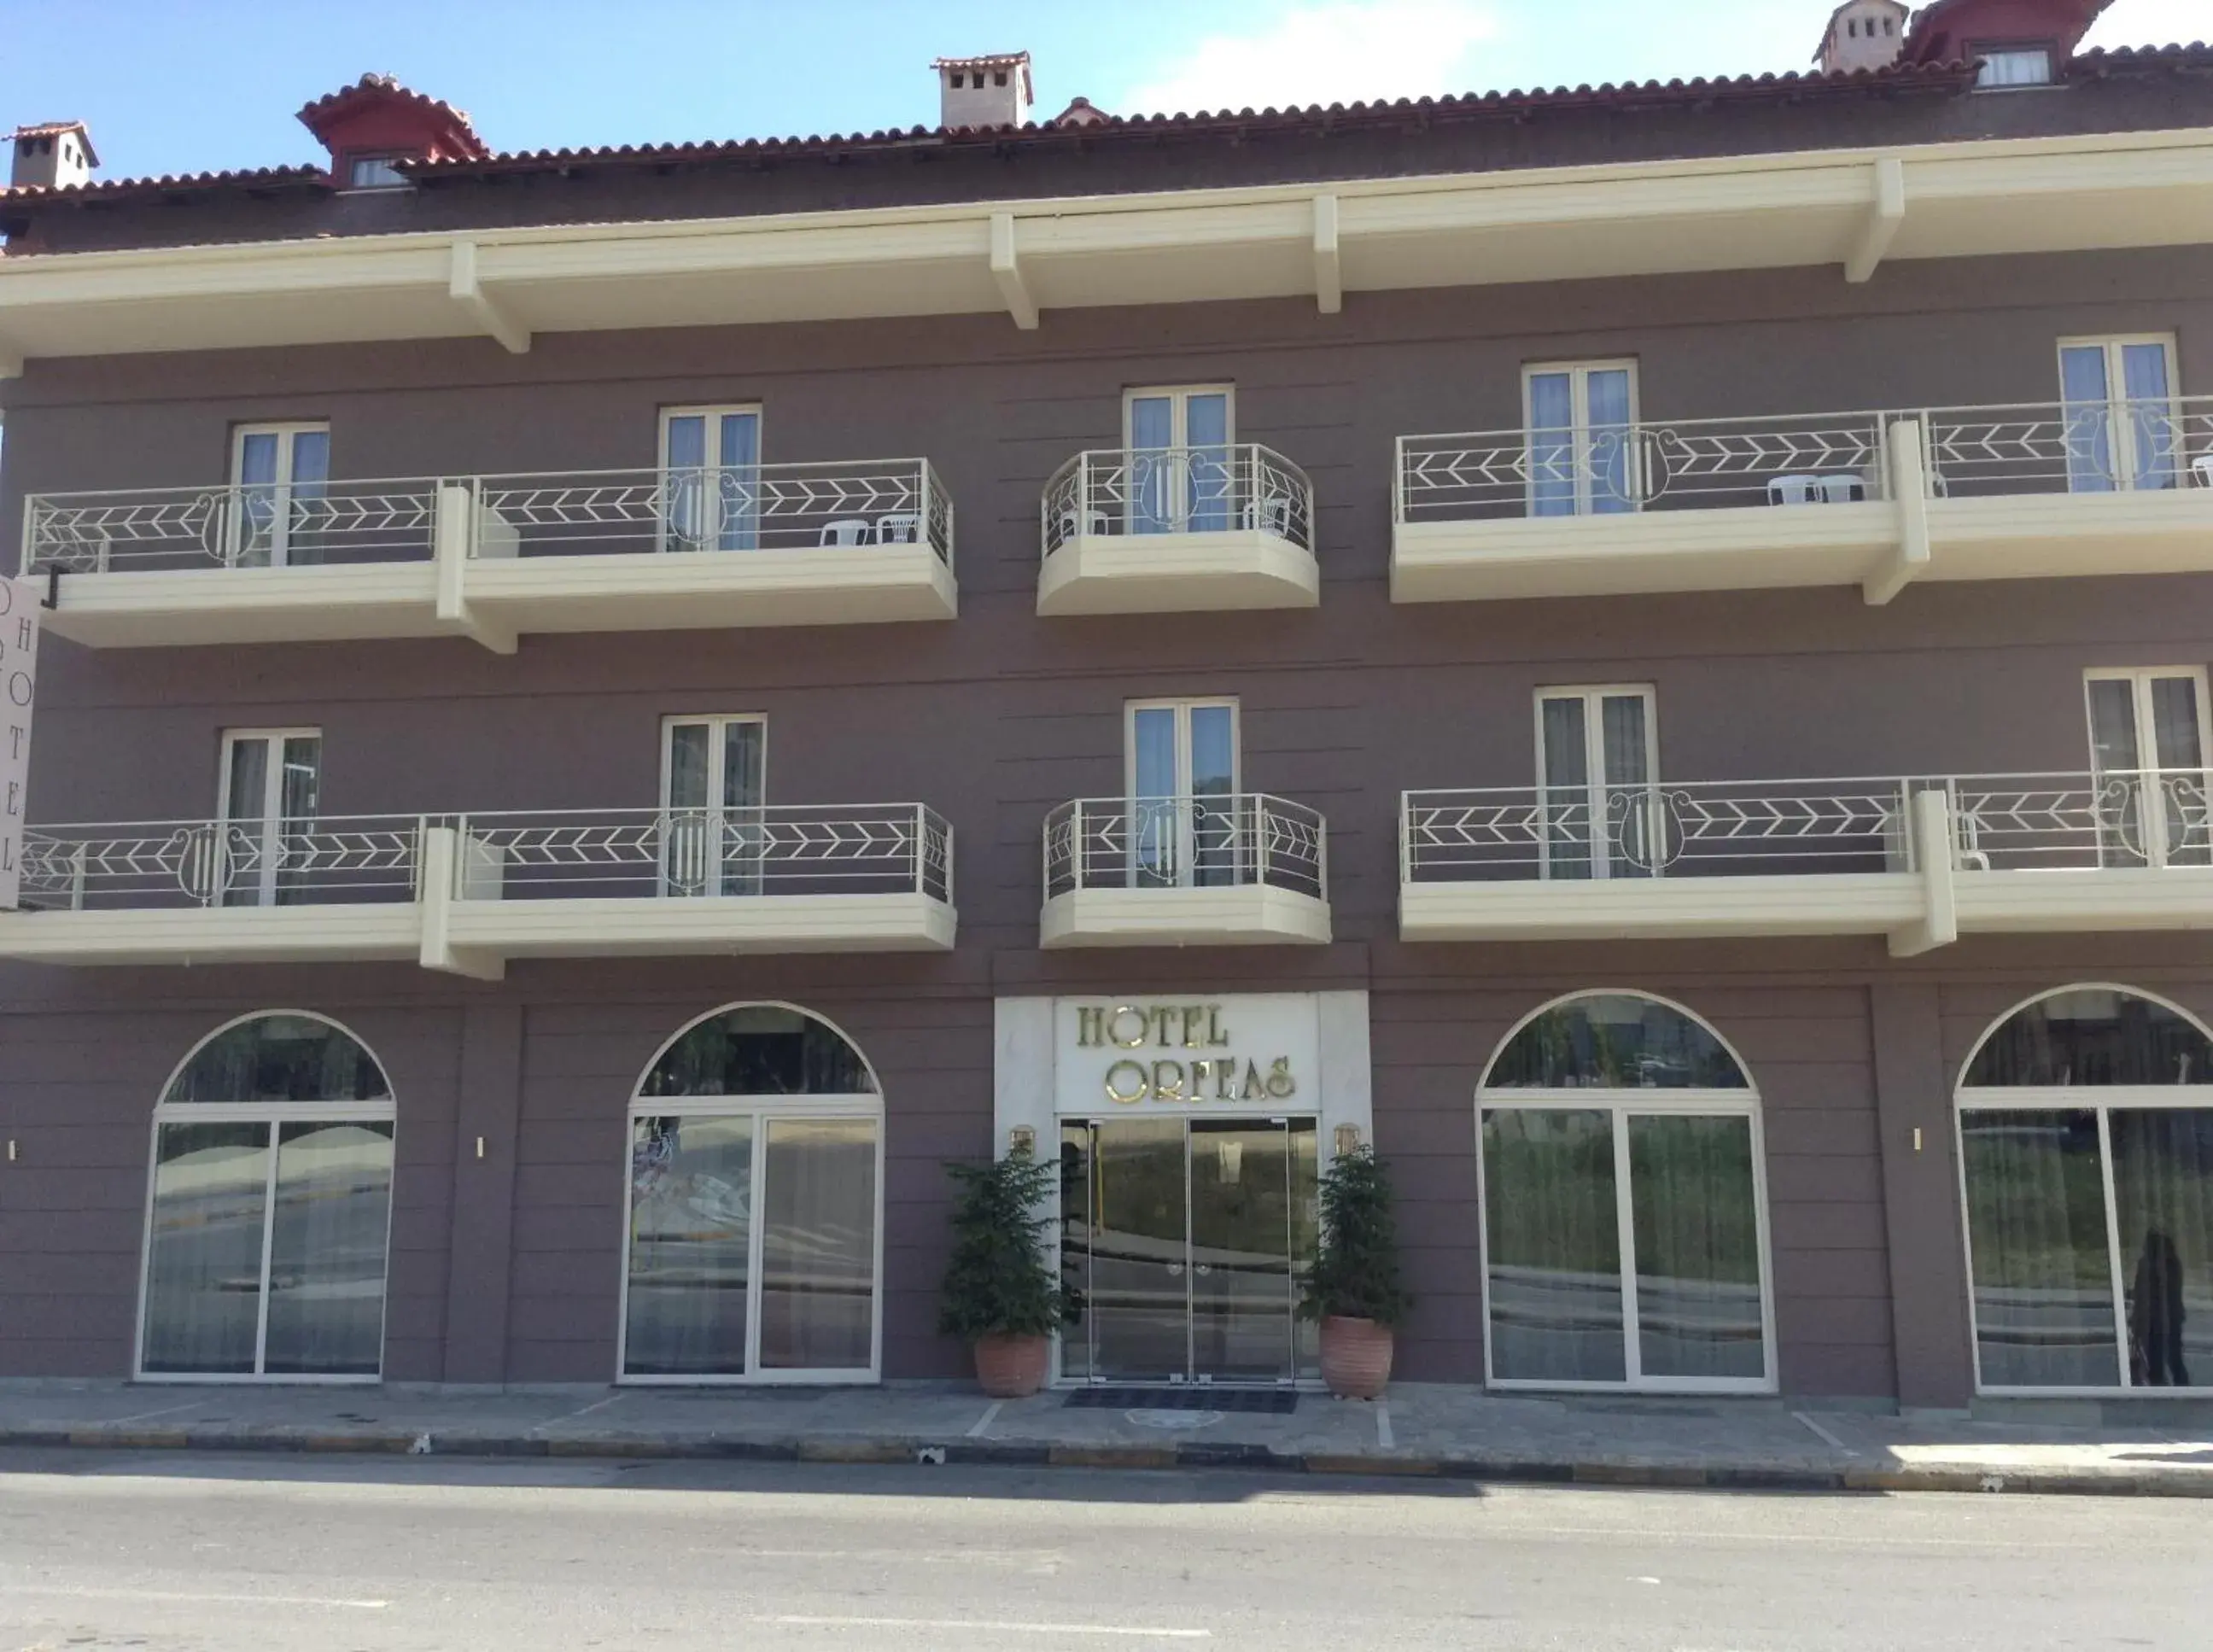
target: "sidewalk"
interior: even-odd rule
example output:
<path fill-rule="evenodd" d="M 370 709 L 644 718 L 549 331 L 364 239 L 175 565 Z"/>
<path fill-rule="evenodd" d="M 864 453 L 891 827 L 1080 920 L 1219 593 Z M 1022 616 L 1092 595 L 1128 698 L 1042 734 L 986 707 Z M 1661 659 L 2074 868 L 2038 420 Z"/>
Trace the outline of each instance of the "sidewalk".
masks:
<path fill-rule="evenodd" d="M 1679 1401 L 1637 1397 L 1557 1399 L 1500 1397 L 1456 1386 L 1399 1384 L 1380 1405 L 1303 1394 L 1292 1414 L 1072 1408 L 1062 1393 L 997 1404 L 958 1384 L 846 1389 L 591 1389 L 472 1394 L 373 1388 L 218 1388 L 22 1382 L 0 1387 L 0 1446 L 401 1453 L 505 1456 L 716 1457 L 836 1462 L 985 1462 L 1155 1468 L 1216 1466 L 1560 1483 L 1850 1490 L 1954 1490 L 2213 1497 L 2213 1425 L 2164 1426 L 2155 1418 L 2101 1427 L 1887 1417 L 1795 1407 L 1788 1401 Z"/>

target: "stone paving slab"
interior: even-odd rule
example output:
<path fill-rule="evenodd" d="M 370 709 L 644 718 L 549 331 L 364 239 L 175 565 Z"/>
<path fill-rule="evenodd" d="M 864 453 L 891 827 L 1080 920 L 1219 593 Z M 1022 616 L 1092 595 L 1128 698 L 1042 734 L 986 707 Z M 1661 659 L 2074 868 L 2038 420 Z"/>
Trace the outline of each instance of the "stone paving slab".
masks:
<path fill-rule="evenodd" d="M 963 1384 L 899 1384 L 881 1387 L 769 1389 L 570 1388 L 490 1392 L 333 1387 L 19 1383 L 0 1385 L 0 1445 L 397 1453 L 496 1456 L 698 1457 L 875 1463 L 970 1461 L 1133 1467 L 1236 1466 L 1312 1472 L 1436 1476 L 1553 1483 L 1772 1488 L 1816 1490 L 2015 1490 L 2213 1497 L 2213 1428 L 1911 1417 L 1793 1408 L 1786 1402 L 1524 1398 L 1453 1386 L 1400 1384 L 1376 1405 L 1305 1394 L 1293 1413 L 1070 1407 L 1057 1393 L 993 1403 Z"/>

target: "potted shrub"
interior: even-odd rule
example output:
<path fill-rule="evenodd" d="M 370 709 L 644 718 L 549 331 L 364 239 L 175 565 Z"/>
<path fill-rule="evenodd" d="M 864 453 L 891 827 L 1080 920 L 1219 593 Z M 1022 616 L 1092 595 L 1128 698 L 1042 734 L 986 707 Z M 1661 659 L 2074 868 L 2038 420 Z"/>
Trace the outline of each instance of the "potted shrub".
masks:
<path fill-rule="evenodd" d="M 988 1165 L 948 1164 L 959 1189 L 951 1218 L 955 1241 L 942 1289 L 940 1330 L 972 1343 L 978 1381 L 985 1392 L 994 1398 L 1024 1398 L 1042 1388 L 1049 1370 L 1051 1333 L 1067 1318 L 1070 1305 L 1047 1258 L 1044 1238 L 1052 1219 L 1038 1214 L 1052 1187 L 1055 1167 L 1038 1162 L 1030 1149 L 1022 1147 Z"/>
<path fill-rule="evenodd" d="M 1337 1155 L 1320 1179 L 1320 1218 L 1317 1255 L 1303 1282 L 1302 1313 L 1320 1321 L 1322 1376 L 1330 1392 L 1338 1397 L 1371 1399 L 1380 1397 L 1388 1382 L 1393 1351 L 1393 1328 L 1412 1303 L 1401 1284 L 1393 1196 L 1386 1168 L 1368 1145 Z"/>

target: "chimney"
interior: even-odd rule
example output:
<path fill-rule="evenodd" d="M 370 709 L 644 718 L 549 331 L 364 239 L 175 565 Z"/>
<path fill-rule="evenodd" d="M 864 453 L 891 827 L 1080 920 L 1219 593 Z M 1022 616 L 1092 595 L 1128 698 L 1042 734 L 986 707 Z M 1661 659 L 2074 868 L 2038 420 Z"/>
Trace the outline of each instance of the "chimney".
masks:
<path fill-rule="evenodd" d="M 82 122 L 61 121 L 19 127 L 11 135 L 11 186 L 55 189 L 80 186 L 88 181 L 90 171 L 100 164 L 90 143 L 87 129 Z"/>
<path fill-rule="evenodd" d="M 943 129 L 992 128 L 1021 125 L 1033 101 L 1029 53 L 1022 52 L 934 60 L 932 67 L 939 75 L 942 101 L 941 125 Z"/>
<path fill-rule="evenodd" d="M 1823 72 L 1830 74 L 1880 70 L 1899 62 L 1905 42 L 1910 9 L 1899 0 L 1848 0 L 1834 11 L 1815 60 Z"/>

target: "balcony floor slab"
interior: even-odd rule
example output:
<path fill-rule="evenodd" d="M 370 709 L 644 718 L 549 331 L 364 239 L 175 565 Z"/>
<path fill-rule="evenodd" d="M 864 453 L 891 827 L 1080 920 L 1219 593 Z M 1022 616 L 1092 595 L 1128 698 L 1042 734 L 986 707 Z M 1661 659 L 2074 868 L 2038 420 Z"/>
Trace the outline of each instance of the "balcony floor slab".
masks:
<path fill-rule="evenodd" d="M 497 958 L 695 956 L 756 954 L 950 951 L 954 944 L 958 917 L 952 905 L 932 897 L 911 893 L 457 900 L 449 906 L 446 937 L 455 951 Z"/>
<path fill-rule="evenodd" d="M 1326 899 L 1264 885 L 1220 888 L 1088 888 L 1065 892 L 1048 899 L 1040 915 L 1040 946 L 1045 949 L 1118 947 L 1326 944 L 1332 939 L 1330 908 Z"/>
<path fill-rule="evenodd" d="M 1401 883 L 1400 937 L 1410 942 L 1577 940 L 1887 935 L 1922 917 L 1925 897 L 1923 880 L 1908 872 L 1783 876 L 1767 875 Z"/>
<path fill-rule="evenodd" d="M 57 607 L 44 615 L 44 629 L 82 645 L 96 648 L 309 642 L 440 636 L 455 631 L 436 615 L 436 568 L 422 560 L 272 568 L 208 568 L 63 574 Z"/>
<path fill-rule="evenodd" d="M 470 609 L 517 633 L 733 628 L 953 619 L 959 611 L 953 570 L 926 545 L 483 558 L 469 562 L 462 589 Z"/>
<path fill-rule="evenodd" d="M 55 965 L 196 965 L 225 963 L 414 960 L 419 955 L 424 910 L 416 903 L 189 908 L 169 910 L 101 909 L 0 913 L 0 958 Z"/>
<path fill-rule="evenodd" d="M 1265 610 L 1314 607 L 1320 601 L 1319 565 L 1314 553 L 1274 533 L 1253 529 L 1155 534 L 1079 534 L 1047 556 L 1040 571 L 1036 611 L 1042 616 Z"/>

